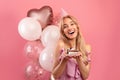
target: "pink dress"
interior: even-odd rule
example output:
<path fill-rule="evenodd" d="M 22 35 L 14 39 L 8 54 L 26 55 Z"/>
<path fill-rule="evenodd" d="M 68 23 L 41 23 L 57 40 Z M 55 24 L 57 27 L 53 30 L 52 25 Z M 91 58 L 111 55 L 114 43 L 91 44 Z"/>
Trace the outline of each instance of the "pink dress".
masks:
<path fill-rule="evenodd" d="M 77 64 L 74 60 L 70 59 L 67 64 L 66 67 L 65 71 L 63 73 L 59 79 L 56 80 L 83 80 L 80 73 L 78 69 L 78 65 Z"/>
<path fill-rule="evenodd" d="M 68 60 L 65 70 L 62 75 L 61 75 L 59 79 L 56 80 L 83 80 L 81 76 L 79 69 L 78 71 L 78 66 L 76 61 L 74 60 L 72 59 L 74 58 L 72 58 Z M 61 52 L 62 54 L 63 49 Z M 58 58 L 61 59 L 61 58 L 62 57 Z"/>
<path fill-rule="evenodd" d="M 59 79 L 56 80 L 83 80 L 81 76 L 80 72 L 78 68 L 77 62 L 72 58 L 68 60 L 65 70 L 61 76 L 60 75 Z M 88 62 L 92 62 L 91 61 L 89 53 L 87 53 L 88 57 Z M 61 51 L 61 55 L 64 50 L 63 48 Z M 60 61 L 62 57 L 60 55 L 59 59 Z"/>

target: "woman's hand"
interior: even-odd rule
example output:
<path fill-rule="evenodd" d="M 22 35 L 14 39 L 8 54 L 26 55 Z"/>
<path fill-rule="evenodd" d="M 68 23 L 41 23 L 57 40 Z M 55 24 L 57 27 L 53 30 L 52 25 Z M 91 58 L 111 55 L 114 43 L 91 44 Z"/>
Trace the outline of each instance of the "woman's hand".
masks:
<path fill-rule="evenodd" d="M 69 60 L 69 59 L 73 57 L 68 54 L 67 55 L 67 51 L 63 51 L 60 57 L 65 60 Z"/>
<path fill-rule="evenodd" d="M 74 60 L 75 58 L 77 62 L 82 61 L 86 66 L 88 63 L 87 57 L 83 57 L 81 52 L 79 52 L 74 55 L 73 56 Z"/>

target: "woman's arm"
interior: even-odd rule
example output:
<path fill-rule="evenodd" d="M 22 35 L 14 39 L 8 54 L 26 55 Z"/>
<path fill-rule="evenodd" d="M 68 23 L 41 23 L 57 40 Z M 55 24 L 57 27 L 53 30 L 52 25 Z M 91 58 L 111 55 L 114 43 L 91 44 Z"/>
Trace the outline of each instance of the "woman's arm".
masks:
<path fill-rule="evenodd" d="M 91 55 L 90 57 L 91 53 L 91 47 L 88 43 L 85 47 L 86 49 L 85 48 L 86 51 L 84 56 L 83 57 L 81 51 L 79 54 L 82 56 L 78 56 L 77 55 L 76 60 L 78 64 L 79 70 L 81 73 L 82 78 L 85 80 L 88 78 L 90 70 L 91 62 Z"/>
<path fill-rule="evenodd" d="M 88 78 L 90 70 L 90 55 L 88 59 L 88 55 L 84 55 L 84 57 L 81 52 L 76 53 L 78 54 L 73 55 L 73 58 L 75 58 L 77 62 L 79 70 L 81 74 L 81 78 L 82 76 L 83 80 L 86 80 Z"/>
<path fill-rule="evenodd" d="M 61 55 L 60 52 L 61 54 L 61 50 L 63 47 L 63 42 L 59 41 L 56 49 L 55 53 L 54 57 L 55 55 L 54 62 L 54 66 L 52 72 L 52 74 L 54 77 L 56 79 L 60 77 L 64 71 L 67 63 L 68 58 L 66 53 L 64 52 L 63 51 Z M 59 61 L 59 57 L 61 56 L 61 59 Z"/>
<path fill-rule="evenodd" d="M 62 60 L 58 63 L 59 64 L 55 66 L 52 72 L 53 75 L 55 79 L 59 78 L 61 76 L 65 69 L 67 61 L 68 60 L 64 59 Z"/>
<path fill-rule="evenodd" d="M 76 60 L 78 64 L 79 71 L 80 71 L 83 79 L 86 80 L 88 78 L 90 70 L 90 62 L 89 61 L 85 61 L 85 60 L 82 56 L 78 56 L 77 55 Z"/>

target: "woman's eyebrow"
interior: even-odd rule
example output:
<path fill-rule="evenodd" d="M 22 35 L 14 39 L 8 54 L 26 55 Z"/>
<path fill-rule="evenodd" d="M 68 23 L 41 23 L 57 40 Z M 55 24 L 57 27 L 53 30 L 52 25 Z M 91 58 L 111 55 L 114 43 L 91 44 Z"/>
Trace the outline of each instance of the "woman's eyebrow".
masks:
<path fill-rule="evenodd" d="M 63 24 L 63 26 L 64 26 L 68 24 Z"/>
<path fill-rule="evenodd" d="M 70 21 L 70 23 L 76 23 L 74 21 Z"/>

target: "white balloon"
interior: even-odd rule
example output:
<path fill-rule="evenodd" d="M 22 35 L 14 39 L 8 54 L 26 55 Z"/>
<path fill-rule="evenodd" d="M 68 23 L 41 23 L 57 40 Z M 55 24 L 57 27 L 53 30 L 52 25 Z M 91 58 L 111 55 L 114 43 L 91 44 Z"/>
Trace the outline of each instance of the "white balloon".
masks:
<path fill-rule="evenodd" d="M 41 53 L 39 57 L 39 62 L 42 68 L 44 68 L 46 70 L 51 72 L 54 64 L 53 57 L 55 51 L 55 47 L 51 47 L 53 46 L 49 47 L 46 47 Z"/>
<path fill-rule="evenodd" d="M 46 46 L 50 46 L 56 44 L 56 43 L 60 36 L 60 30 L 57 26 L 53 25 L 50 25 L 46 27 L 43 31 L 41 35 L 41 40 L 43 45 Z"/>
<path fill-rule="evenodd" d="M 18 28 L 18 31 L 21 37 L 24 39 L 32 41 L 40 38 L 41 32 L 42 31 L 40 23 L 36 20 L 32 18 L 28 17 L 24 18 L 19 22 Z"/>

